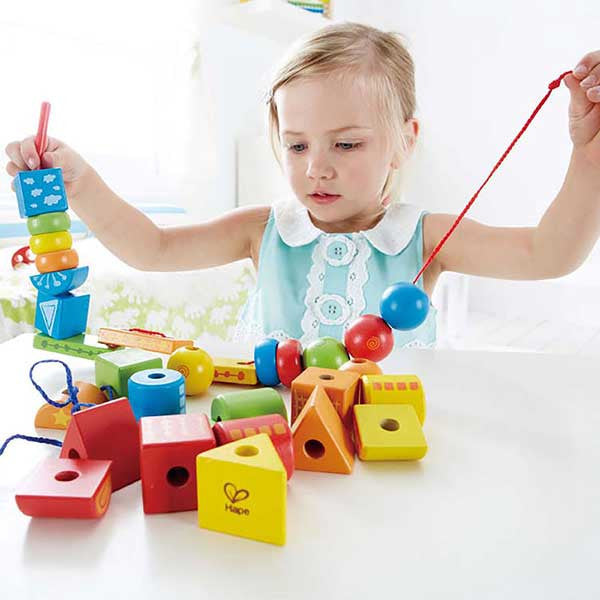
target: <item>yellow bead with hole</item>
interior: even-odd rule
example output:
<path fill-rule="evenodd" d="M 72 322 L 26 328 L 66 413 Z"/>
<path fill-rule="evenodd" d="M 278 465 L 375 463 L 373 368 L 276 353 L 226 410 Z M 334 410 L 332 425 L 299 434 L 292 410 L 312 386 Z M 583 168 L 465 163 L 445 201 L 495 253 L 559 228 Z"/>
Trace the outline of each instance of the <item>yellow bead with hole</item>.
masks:
<path fill-rule="evenodd" d="M 286 530 L 286 496 L 287 474 L 284 466 L 268 435 L 263 433 L 232 442 L 199 454 L 196 459 L 198 504 L 198 522 L 200 527 L 247 538 L 279 545 L 285 544 Z"/>
<path fill-rule="evenodd" d="M 363 404 L 354 406 L 354 430 L 356 447 L 359 458 L 364 461 L 391 460 L 417 460 L 424 457 L 428 448 L 419 419 L 413 407 L 408 404 Z"/>
<path fill-rule="evenodd" d="M 370 374 L 361 376 L 362 388 L 362 403 L 369 404 L 409 404 L 413 406 L 422 425 L 425 419 L 426 411 L 424 388 L 418 376 L 406 374 L 398 375 L 389 375 Z"/>
<path fill-rule="evenodd" d="M 185 393 L 189 396 L 197 395 L 205 392 L 213 382 L 215 371 L 214 363 L 210 355 L 202 349 L 194 346 L 182 346 L 174 351 L 170 356 L 167 362 L 167 368 L 177 370 L 184 376 L 185 382 Z"/>
<path fill-rule="evenodd" d="M 58 231 L 54 232 L 46 233 L 30 236 L 29 245 L 32 252 L 37 255 L 52 252 L 71 249 L 72 245 L 72 237 L 69 231 Z"/>

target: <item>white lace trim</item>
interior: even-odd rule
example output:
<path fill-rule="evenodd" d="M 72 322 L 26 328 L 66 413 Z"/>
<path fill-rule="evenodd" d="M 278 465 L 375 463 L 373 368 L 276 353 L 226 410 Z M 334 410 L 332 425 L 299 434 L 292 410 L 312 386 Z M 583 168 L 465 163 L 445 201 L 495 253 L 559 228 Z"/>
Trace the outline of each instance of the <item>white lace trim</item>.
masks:
<path fill-rule="evenodd" d="M 366 302 L 364 294 L 364 287 L 368 280 L 367 262 L 371 255 L 371 248 L 368 242 L 362 236 L 362 234 L 357 234 L 354 238 L 358 251 L 351 268 L 348 273 L 346 286 L 347 302 L 351 303 L 351 313 L 350 317 L 343 325 L 344 333 L 353 321 L 361 315 L 366 306 Z"/>
<path fill-rule="evenodd" d="M 304 299 L 305 311 L 301 321 L 301 328 L 303 333 L 300 340 L 301 344 L 304 345 L 316 338 L 319 327 L 320 321 L 313 308 L 318 300 L 319 296 L 323 293 L 323 288 L 325 276 L 325 264 L 326 238 L 322 237 L 314 247 L 311 258 L 312 264 L 307 277 L 309 285 Z"/>

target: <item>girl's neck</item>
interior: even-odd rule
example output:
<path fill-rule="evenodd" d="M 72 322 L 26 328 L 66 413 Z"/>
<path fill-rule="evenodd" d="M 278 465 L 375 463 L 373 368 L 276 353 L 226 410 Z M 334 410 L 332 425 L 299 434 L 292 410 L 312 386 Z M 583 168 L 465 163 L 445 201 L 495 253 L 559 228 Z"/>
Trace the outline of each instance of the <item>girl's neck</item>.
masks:
<path fill-rule="evenodd" d="M 312 222 L 317 228 L 326 233 L 349 233 L 363 231 L 371 229 L 379 223 L 385 214 L 385 210 L 384 206 L 380 206 L 379 210 L 375 213 L 371 212 L 367 214 L 361 213 L 344 220 L 333 222 L 324 222 L 319 220 L 308 211 L 309 216 Z"/>

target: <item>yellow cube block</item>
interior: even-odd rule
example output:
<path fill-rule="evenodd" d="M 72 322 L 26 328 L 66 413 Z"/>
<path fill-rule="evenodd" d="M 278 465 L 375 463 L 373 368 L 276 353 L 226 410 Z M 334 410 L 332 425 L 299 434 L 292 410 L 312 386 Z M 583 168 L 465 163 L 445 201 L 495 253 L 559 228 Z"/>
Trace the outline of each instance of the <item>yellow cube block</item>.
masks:
<path fill-rule="evenodd" d="M 363 404 L 354 406 L 354 424 L 355 442 L 359 458 L 364 461 L 375 460 L 411 460 L 420 459 L 426 454 L 428 447 L 422 429 L 421 424 L 413 407 L 408 404 L 393 405 L 389 404 Z"/>
<path fill-rule="evenodd" d="M 198 522 L 200 527 L 279 545 L 285 544 L 286 526 L 286 492 L 287 474 L 282 462 L 268 435 L 263 433 L 226 444 L 200 454 L 196 457 L 198 502 Z"/>
<path fill-rule="evenodd" d="M 416 412 L 421 425 L 424 423 L 426 411 L 425 396 L 423 386 L 418 376 L 414 375 L 374 375 L 364 375 L 361 377 L 363 394 L 362 401 L 365 404 L 408 404 L 412 405 Z"/>

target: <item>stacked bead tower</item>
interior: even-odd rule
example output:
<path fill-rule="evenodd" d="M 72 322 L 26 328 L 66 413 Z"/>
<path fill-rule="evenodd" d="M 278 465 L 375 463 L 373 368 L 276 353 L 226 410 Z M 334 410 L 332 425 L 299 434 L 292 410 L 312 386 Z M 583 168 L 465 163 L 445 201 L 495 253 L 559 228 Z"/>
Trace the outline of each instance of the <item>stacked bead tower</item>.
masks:
<path fill-rule="evenodd" d="M 47 336 L 57 339 L 65 339 L 86 331 L 90 296 L 72 294 L 74 290 L 84 283 L 88 275 L 88 267 L 79 267 L 78 253 L 72 248 L 72 237 L 69 231 L 71 223 L 68 211 L 67 199 L 61 168 L 49 168 L 37 170 L 18 172 L 14 181 L 20 216 L 27 219 L 27 226 L 30 233 L 30 249 L 36 256 L 36 264 L 39 274 L 30 278 L 38 292 L 34 326 Z M 49 103 L 43 102 L 41 111 L 38 131 L 35 142 L 40 161 L 47 144 L 46 132 L 50 109 Z"/>

